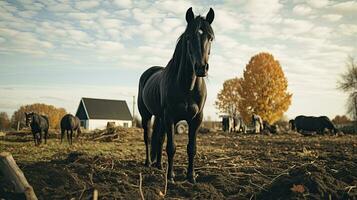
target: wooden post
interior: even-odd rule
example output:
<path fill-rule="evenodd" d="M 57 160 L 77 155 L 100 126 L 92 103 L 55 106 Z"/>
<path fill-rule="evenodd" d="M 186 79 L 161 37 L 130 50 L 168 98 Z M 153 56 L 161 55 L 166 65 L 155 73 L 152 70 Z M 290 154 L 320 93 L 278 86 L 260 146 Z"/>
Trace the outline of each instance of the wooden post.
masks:
<path fill-rule="evenodd" d="M 132 123 L 132 127 L 136 127 L 135 114 L 135 96 L 133 96 L 133 101 L 132 116 L 133 118 Z"/>
<path fill-rule="evenodd" d="M 17 126 L 17 131 L 21 130 L 20 129 L 20 121 L 18 121 Z"/>
<path fill-rule="evenodd" d="M 0 169 L 3 173 L 6 179 L 13 184 L 15 188 L 15 192 L 20 193 L 24 193 L 27 200 L 37 200 L 37 198 L 31 185 L 28 183 L 26 178 L 21 170 L 18 166 L 10 153 L 6 152 L 2 152 L 1 154 L 0 152 Z"/>

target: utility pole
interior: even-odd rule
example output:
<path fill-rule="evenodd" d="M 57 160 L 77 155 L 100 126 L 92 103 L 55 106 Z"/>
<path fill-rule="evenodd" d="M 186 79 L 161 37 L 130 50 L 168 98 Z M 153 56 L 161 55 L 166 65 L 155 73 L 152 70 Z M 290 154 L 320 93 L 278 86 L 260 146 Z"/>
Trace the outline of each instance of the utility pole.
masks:
<path fill-rule="evenodd" d="M 132 115 L 133 119 L 132 124 L 133 127 L 136 126 L 135 121 L 135 94 L 133 97 L 133 104 L 132 113 L 133 117 Z"/>

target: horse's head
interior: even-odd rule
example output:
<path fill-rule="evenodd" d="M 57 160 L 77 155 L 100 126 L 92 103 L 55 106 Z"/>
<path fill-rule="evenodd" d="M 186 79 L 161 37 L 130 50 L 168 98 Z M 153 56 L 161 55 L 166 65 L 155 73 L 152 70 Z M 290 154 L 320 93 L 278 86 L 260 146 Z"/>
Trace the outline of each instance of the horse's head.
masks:
<path fill-rule="evenodd" d="M 211 43 L 214 38 L 214 34 L 211 25 L 213 21 L 214 17 L 214 12 L 211 7 L 209 11 L 205 18 L 200 16 L 195 17 L 191 7 L 187 10 L 186 15 L 187 27 L 185 33 L 187 39 L 188 53 L 193 64 L 193 70 L 196 76 L 203 77 L 207 76 L 209 66 L 208 62 L 211 48 Z"/>
<path fill-rule="evenodd" d="M 35 113 L 31 112 L 29 113 L 25 112 L 26 126 L 28 126 L 29 127 L 32 121 L 32 118 L 34 114 Z"/>

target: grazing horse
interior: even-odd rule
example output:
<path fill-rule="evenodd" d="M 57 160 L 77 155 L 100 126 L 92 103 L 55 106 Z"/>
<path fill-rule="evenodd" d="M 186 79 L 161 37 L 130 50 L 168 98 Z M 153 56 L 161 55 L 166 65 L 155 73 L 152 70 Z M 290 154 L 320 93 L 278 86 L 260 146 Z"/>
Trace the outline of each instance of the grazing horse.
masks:
<path fill-rule="evenodd" d="M 326 129 L 327 129 L 335 134 L 338 132 L 338 131 L 334 125 L 331 121 L 327 116 L 321 116 L 317 117 L 311 116 L 307 116 L 299 115 L 301 116 L 297 116 L 294 120 L 294 123 L 296 131 L 301 133 L 305 131 L 312 132 L 316 132 L 319 134 L 323 134 L 325 130 Z"/>
<path fill-rule="evenodd" d="M 66 114 L 61 120 L 61 124 L 60 122 L 61 128 L 61 142 L 62 144 L 64 134 L 66 130 L 67 138 L 67 140 L 69 144 L 72 144 L 73 132 L 76 131 L 77 133 L 77 137 L 81 132 L 80 125 L 80 121 L 78 117 L 74 116 L 71 114 Z"/>
<path fill-rule="evenodd" d="M 44 132 L 45 145 L 47 142 L 48 133 L 49 127 L 49 121 L 47 117 L 48 116 L 40 115 L 38 114 L 33 112 L 29 113 L 25 112 L 26 122 L 26 126 L 30 126 L 31 127 L 31 131 L 33 135 L 35 144 L 36 146 L 41 144 L 42 140 L 42 132 Z"/>
<path fill-rule="evenodd" d="M 188 129 L 189 141 L 187 147 L 188 161 L 187 180 L 195 184 L 194 159 L 196 152 L 196 136 L 203 119 L 203 108 L 206 100 L 207 92 L 204 77 L 206 77 L 209 69 L 208 61 L 210 53 L 211 43 L 214 38 L 214 34 L 211 25 L 214 18 L 214 12 L 211 7 L 206 17 L 198 16 L 195 17 L 191 7 L 186 12 L 187 27 L 185 31 L 179 38 L 172 58 L 165 68 L 156 66 L 149 68 L 141 75 L 139 83 L 138 106 L 142 119 L 142 124 L 144 131 L 144 139 L 146 147 L 146 158 L 145 165 L 150 166 L 152 161 L 156 160 L 156 167 L 161 168 L 161 159 L 163 140 L 164 142 L 166 132 L 167 138 L 167 143 L 166 150 L 168 158 L 167 180 L 174 183 L 173 160 L 176 149 L 174 138 L 174 128 L 176 123 L 182 120 L 186 120 L 188 124 Z M 151 117 L 155 115 L 153 130 L 151 127 Z"/>

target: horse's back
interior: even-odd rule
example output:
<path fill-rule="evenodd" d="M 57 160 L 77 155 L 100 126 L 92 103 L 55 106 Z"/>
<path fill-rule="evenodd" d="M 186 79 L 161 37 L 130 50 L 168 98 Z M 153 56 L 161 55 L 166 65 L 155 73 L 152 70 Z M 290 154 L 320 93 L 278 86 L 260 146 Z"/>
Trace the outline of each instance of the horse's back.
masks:
<path fill-rule="evenodd" d="M 76 120 L 76 117 L 70 114 L 66 114 L 61 120 L 61 129 L 67 130 L 71 130 L 75 129 L 78 125 L 76 124 L 80 123 Z"/>
<path fill-rule="evenodd" d="M 164 69 L 163 67 L 159 66 L 153 66 L 151 67 L 145 71 L 143 73 L 140 78 L 139 83 L 139 90 L 143 88 L 141 87 L 144 87 L 148 79 L 154 74 L 159 71 Z"/>

